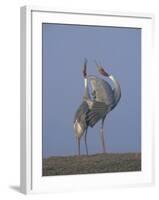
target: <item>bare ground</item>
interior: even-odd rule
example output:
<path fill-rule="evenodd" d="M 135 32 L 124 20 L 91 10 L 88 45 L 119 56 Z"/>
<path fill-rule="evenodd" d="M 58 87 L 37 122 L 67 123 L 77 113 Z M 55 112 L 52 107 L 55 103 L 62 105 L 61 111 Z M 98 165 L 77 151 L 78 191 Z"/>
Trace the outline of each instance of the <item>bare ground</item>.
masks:
<path fill-rule="evenodd" d="M 75 156 L 55 157 L 50 157 L 46 159 L 43 159 L 43 176 L 63 175 L 80 174 L 96 173 L 117 172 L 137 171 L 141 171 L 141 153 L 131 153 L 113 154 L 107 153 L 109 154 L 98 154 L 86 156 L 87 155 Z"/>

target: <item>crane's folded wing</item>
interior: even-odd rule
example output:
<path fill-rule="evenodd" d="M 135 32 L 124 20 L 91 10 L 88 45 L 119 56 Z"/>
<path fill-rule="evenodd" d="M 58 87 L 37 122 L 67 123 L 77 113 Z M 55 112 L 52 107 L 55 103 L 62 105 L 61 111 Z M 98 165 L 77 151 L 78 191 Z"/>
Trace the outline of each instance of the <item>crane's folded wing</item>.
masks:
<path fill-rule="evenodd" d="M 108 107 L 105 103 L 101 102 L 94 101 L 92 107 L 92 109 L 87 112 L 86 121 L 88 125 L 92 127 L 101 119 L 106 115 L 108 108 Z"/>

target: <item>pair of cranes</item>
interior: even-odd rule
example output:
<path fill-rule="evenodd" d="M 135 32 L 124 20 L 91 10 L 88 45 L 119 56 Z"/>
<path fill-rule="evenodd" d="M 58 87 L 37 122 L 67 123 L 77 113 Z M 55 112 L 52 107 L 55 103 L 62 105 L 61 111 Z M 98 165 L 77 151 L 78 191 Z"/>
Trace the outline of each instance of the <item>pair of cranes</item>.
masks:
<path fill-rule="evenodd" d="M 120 85 L 116 78 L 111 74 L 108 74 L 101 65 L 99 65 L 96 63 L 99 74 L 110 79 L 113 85 L 113 89 L 111 86 L 107 81 L 103 79 L 93 75 L 87 75 L 87 59 L 85 59 L 84 64 L 83 74 L 84 80 L 84 92 L 83 101 L 77 110 L 75 114 L 73 125 L 77 140 L 78 148 L 78 155 L 80 155 L 80 140 L 83 135 L 84 135 L 86 153 L 88 156 L 87 137 L 87 133 L 88 127 L 94 127 L 94 126 L 97 122 L 101 120 L 101 124 L 100 133 L 103 152 L 104 153 L 106 153 L 106 149 L 104 139 L 104 121 L 107 115 L 118 103 L 121 97 L 121 90 Z M 89 89 L 88 85 L 88 82 L 90 82 L 92 90 L 92 94 L 91 95 Z"/>

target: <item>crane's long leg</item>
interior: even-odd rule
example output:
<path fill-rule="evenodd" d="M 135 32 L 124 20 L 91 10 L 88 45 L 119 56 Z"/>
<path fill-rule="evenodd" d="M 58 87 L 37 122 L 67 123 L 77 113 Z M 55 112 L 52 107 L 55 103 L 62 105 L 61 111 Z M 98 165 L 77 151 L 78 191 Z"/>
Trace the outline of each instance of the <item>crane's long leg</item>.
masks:
<path fill-rule="evenodd" d="M 87 141 L 87 130 L 86 128 L 85 135 L 85 143 L 86 153 L 88 156 L 88 152 Z"/>
<path fill-rule="evenodd" d="M 100 132 L 102 145 L 103 153 L 106 153 L 106 150 L 104 138 L 104 122 L 105 118 L 103 118 L 101 124 Z"/>
<path fill-rule="evenodd" d="M 78 154 L 80 157 L 80 138 L 77 137 L 78 150 Z"/>

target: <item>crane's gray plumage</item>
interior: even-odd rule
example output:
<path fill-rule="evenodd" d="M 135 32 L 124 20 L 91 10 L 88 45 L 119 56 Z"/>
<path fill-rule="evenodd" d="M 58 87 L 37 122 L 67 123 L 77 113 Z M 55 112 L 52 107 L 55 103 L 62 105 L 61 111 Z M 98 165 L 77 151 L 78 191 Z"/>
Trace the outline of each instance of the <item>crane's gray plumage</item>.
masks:
<path fill-rule="evenodd" d="M 113 104 L 114 100 L 114 96 L 113 91 L 110 85 L 109 84 L 109 83 L 102 79 L 95 76 L 88 76 L 88 80 L 90 81 L 92 88 L 92 89 L 95 93 L 95 100 L 99 102 L 103 102 L 107 105 Z"/>
<path fill-rule="evenodd" d="M 87 126 L 86 118 L 89 108 L 87 103 L 85 102 L 87 101 L 83 101 L 77 110 L 74 117 L 74 123 L 73 121 L 74 125 L 76 121 L 80 124 L 82 130 L 85 131 L 88 125 Z M 82 136 L 81 134 L 80 138 Z"/>
<path fill-rule="evenodd" d="M 93 101 L 91 111 L 90 109 L 88 113 L 87 111 L 86 119 L 86 123 L 87 121 L 88 126 L 93 127 L 100 119 L 104 117 L 107 111 L 107 105 L 105 103 L 101 102 Z"/>

